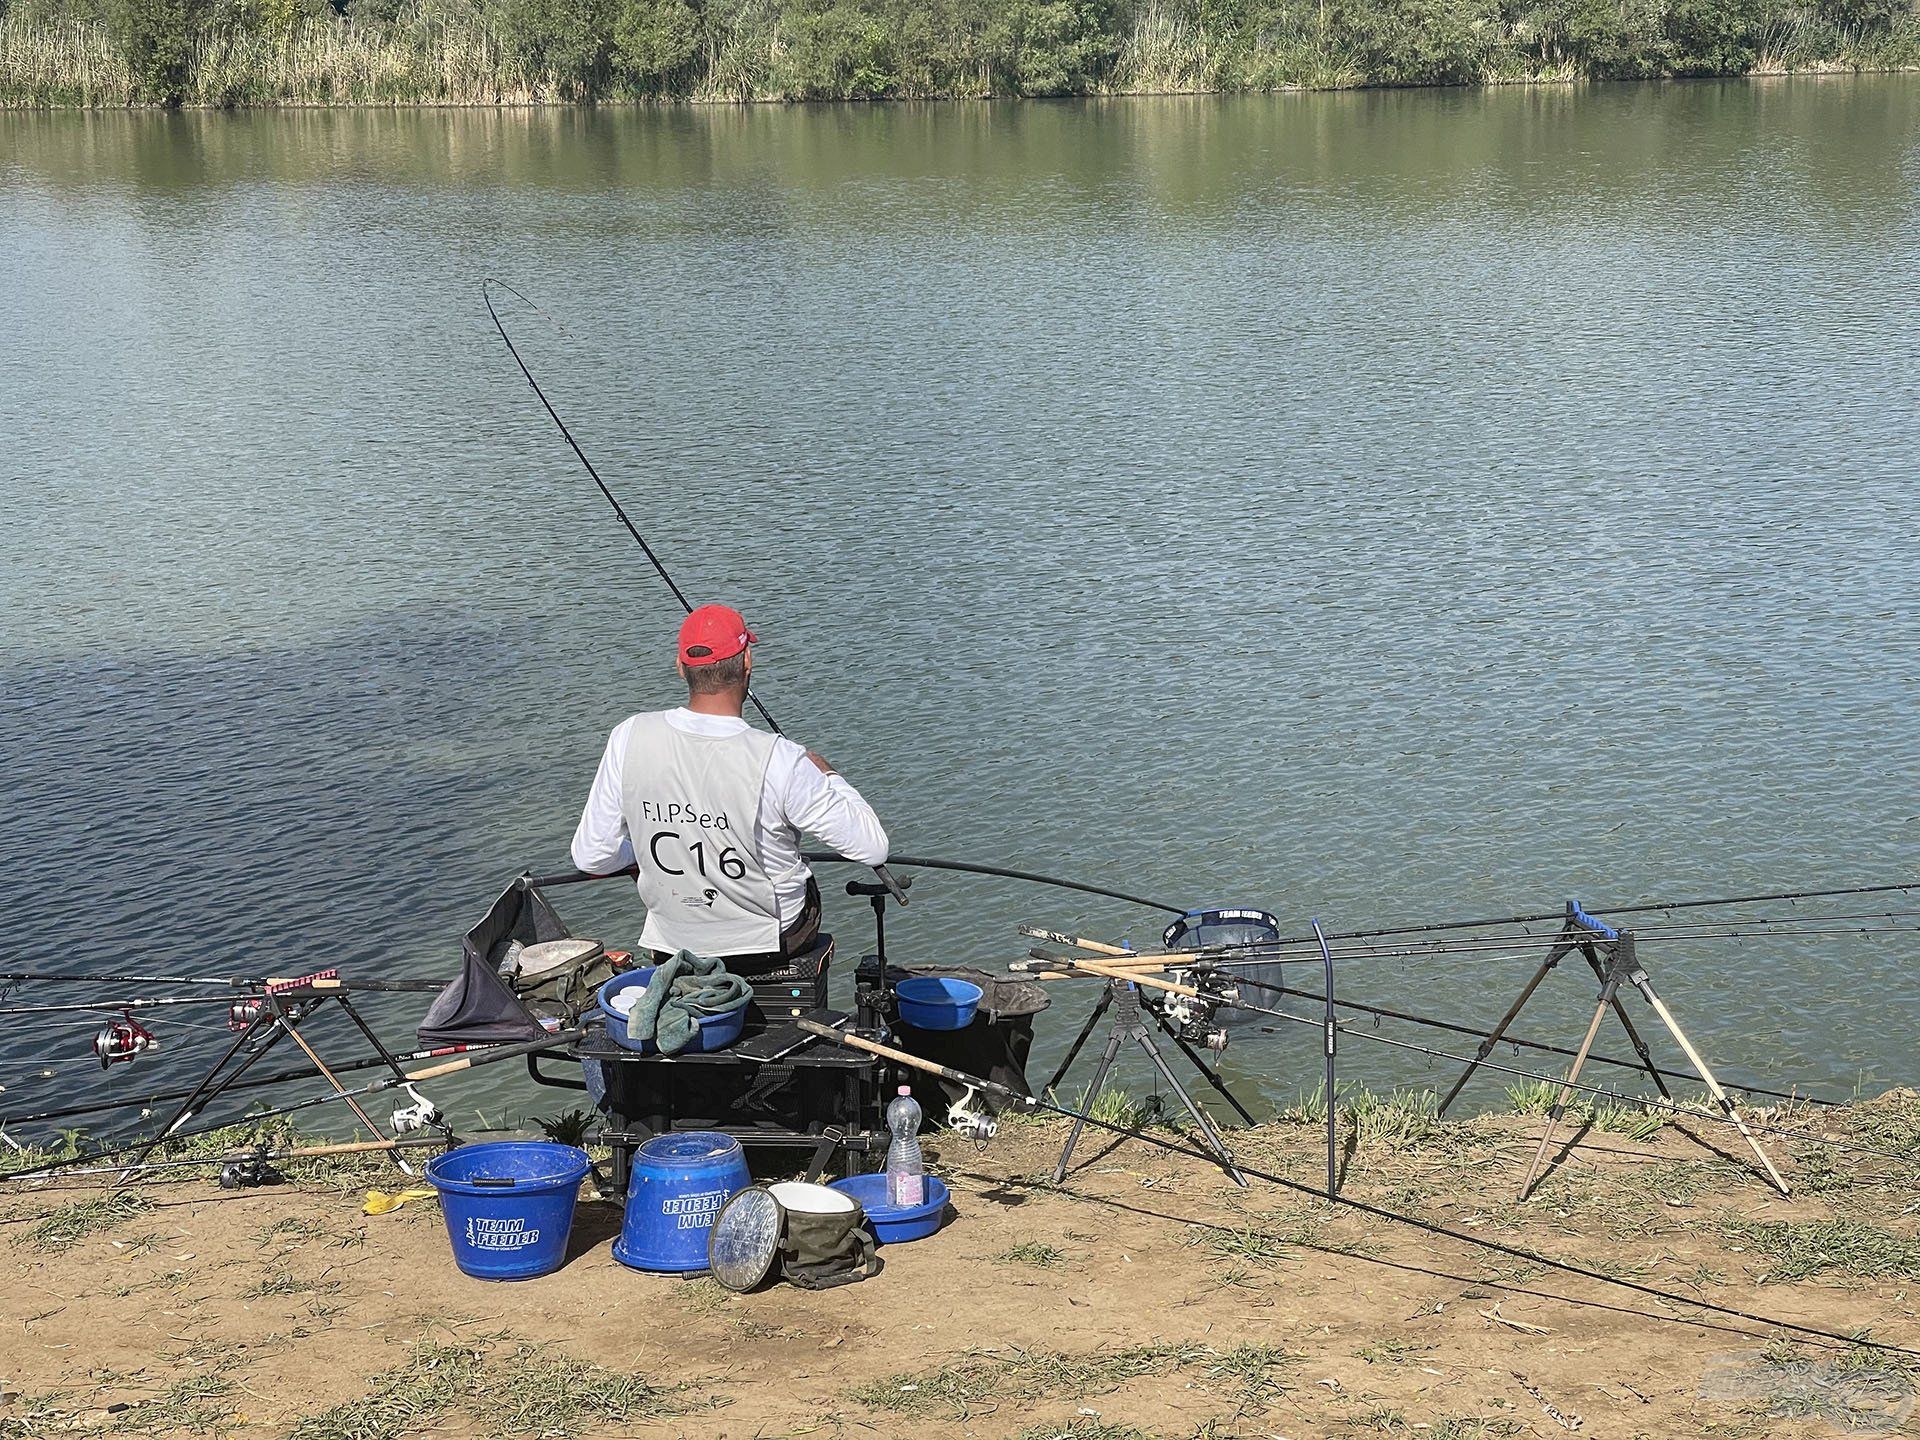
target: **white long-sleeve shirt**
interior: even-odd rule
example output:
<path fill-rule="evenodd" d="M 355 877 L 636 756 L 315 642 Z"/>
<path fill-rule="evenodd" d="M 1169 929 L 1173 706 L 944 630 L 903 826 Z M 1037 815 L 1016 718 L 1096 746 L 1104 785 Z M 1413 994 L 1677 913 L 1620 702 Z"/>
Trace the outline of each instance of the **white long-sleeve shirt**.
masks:
<path fill-rule="evenodd" d="M 811 872 L 800 858 L 800 833 L 805 832 L 848 859 L 867 865 L 882 865 L 888 856 L 888 837 L 873 809 L 851 784 L 838 775 L 822 772 L 809 758 L 803 746 L 777 735 L 761 793 L 754 847 L 767 874 L 773 879 L 782 928 L 799 917 Z M 615 873 L 635 863 L 632 842 L 621 804 L 621 774 L 633 718 L 617 724 L 610 735 L 572 841 L 572 860 L 581 870 L 594 874 Z M 667 723 L 683 732 L 719 738 L 737 734 L 749 728 L 745 718 L 705 714 L 682 707 L 665 712 Z"/>

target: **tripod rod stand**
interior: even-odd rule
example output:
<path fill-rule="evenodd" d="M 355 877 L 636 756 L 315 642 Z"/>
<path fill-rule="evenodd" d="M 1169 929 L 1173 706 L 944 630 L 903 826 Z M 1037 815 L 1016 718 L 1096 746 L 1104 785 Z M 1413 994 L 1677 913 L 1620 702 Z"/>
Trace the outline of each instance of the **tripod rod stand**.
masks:
<path fill-rule="evenodd" d="M 1759 1142 L 1739 1110 L 1657 991 L 1639 959 L 1633 931 L 1617 931 L 1587 914 L 1576 901 L 1568 901 L 1566 922 L 1547 956 L 1442 1101 L 1439 1110 L 1446 1109 L 1547 976 L 1566 956 L 1577 953 L 1586 960 L 1601 983 L 1592 1017 L 1566 1077 L 1556 1093 L 1539 1146 L 1518 1191 L 1518 1199 L 1527 1199 L 1547 1162 L 1552 1140 L 1607 1014 L 1612 1011 L 1664 1099 L 1673 1099 L 1650 1057 L 1650 1050 L 1624 1010 L 1619 991 L 1624 984 L 1636 988 L 1691 1064 L 1726 1117 L 1735 1126 L 1755 1156 L 1766 1178 L 1783 1196 L 1790 1193 L 1789 1186 Z"/>
<path fill-rule="evenodd" d="M 1058 1085 L 1102 1014 L 1111 1009 L 1114 1017 L 1088 1091 L 1089 1104 L 1096 1100 L 1123 1042 L 1131 1039 L 1143 1050 L 1196 1125 L 1208 1149 L 1235 1184 L 1245 1187 L 1248 1183 L 1216 1128 L 1173 1073 L 1144 1019 L 1138 989 L 1128 980 L 1109 977 L 1102 995 L 1064 1061 L 1046 1088 L 1051 1091 Z M 1052 1174 L 1055 1184 L 1063 1181 L 1085 1125 L 1085 1118 L 1077 1116 Z M 1233 1100 L 1220 1077 L 1189 1049 L 1188 1056 L 1214 1087 Z M 1234 1100 L 1235 1108 L 1246 1113 Z"/>

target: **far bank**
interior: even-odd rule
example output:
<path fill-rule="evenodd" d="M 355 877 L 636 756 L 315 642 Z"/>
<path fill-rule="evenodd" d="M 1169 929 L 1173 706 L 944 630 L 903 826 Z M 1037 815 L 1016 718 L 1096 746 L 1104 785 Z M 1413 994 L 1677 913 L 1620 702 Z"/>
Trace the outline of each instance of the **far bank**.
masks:
<path fill-rule="evenodd" d="M 1167 94 L 1885 71 L 1920 68 L 1920 16 L 1911 0 L 944 0 L 753 0 L 728 7 L 699 0 L 0 0 L 0 107 L 517 105 L 596 102 L 727 103 Z"/>

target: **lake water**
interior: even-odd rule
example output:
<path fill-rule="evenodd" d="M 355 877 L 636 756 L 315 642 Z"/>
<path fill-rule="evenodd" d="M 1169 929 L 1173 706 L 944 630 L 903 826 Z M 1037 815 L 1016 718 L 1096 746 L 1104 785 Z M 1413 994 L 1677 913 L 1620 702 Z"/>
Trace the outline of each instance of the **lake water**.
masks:
<path fill-rule="evenodd" d="M 607 728 L 629 711 L 673 703 L 673 604 L 538 409 L 488 325 L 480 278 L 510 278 L 566 327 L 508 312 L 530 361 L 685 589 L 738 604 L 761 632 L 764 701 L 876 801 L 901 851 L 1022 866 L 1188 903 L 1243 899 L 1334 929 L 1593 904 L 1910 879 L 1920 872 L 1920 525 L 1920 81 L 1896 78 L 1061 103 L 579 112 L 0 115 L 0 724 L 8 963 L 160 973 L 448 974 L 461 932 L 518 869 L 558 867 Z M 1726 1074 L 1835 1091 L 1912 1081 L 1920 940 L 1903 934 L 1664 945 L 1655 978 Z M 928 872 L 890 931 L 897 959 L 998 964 L 1021 955 L 1020 920 L 1146 942 L 1160 921 L 1125 904 Z M 110 1085 L 127 1094 L 209 1064 L 220 1017 L 169 1013 L 161 1053 L 100 1079 L 87 1017 L 0 1020 L 6 1114 Z M 1344 966 L 1352 996 L 1489 1023 L 1534 963 L 1514 956 Z M 1318 1055 L 1308 1033 L 1237 1043 L 1228 1073 L 1274 1100 L 1312 1086 Z M 498 1070 L 440 1094 L 460 1116 L 566 1105 Z M 638 905 L 611 885 L 558 897 L 576 929 L 630 941 Z M 1593 1001 L 1590 981 L 1563 973 L 1525 1033 L 1572 1044 Z M 1354 1041 L 1342 1073 L 1376 1085 L 1445 1081 L 1445 1068 Z M 870 940 L 866 909 L 840 896 L 829 911 L 846 969 Z M 1056 1055 L 1092 993 L 1062 989 L 1040 1054 Z M 397 1039 L 416 1007 L 381 1009 Z"/>

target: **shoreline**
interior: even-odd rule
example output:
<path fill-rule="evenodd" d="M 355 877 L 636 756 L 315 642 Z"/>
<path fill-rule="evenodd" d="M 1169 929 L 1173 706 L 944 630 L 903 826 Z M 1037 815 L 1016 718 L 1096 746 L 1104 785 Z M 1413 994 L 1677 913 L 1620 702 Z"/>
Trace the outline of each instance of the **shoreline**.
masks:
<path fill-rule="evenodd" d="M 359 1207 L 366 1186 L 398 1187 L 393 1172 L 360 1162 L 302 1172 L 283 1188 L 221 1193 L 205 1181 L 137 1187 L 110 1205 L 96 1186 L 0 1193 L 0 1259 L 14 1271 L 0 1304 L 20 1341 L 9 1360 L 0 1428 L 17 1435 L 235 1433 L 309 1440 L 395 1440 L 411 1434 L 715 1436 L 902 1434 L 992 1440 L 1191 1440 L 1197 1437 L 1397 1434 L 1467 1440 L 1587 1432 L 1775 1437 L 1892 1433 L 1913 1410 L 1920 1367 L 1920 1241 L 1908 1209 L 1920 1160 L 1849 1159 L 1847 1143 L 1909 1156 L 1920 1137 L 1920 1094 L 1900 1090 L 1841 1110 L 1757 1113 L 1812 1138 L 1771 1141 L 1797 1192 L 1784 1200 L 1737 1162 L 1718 1125 L 1681 1120 L 1654 1133 L 1581 1131 L 1530 1202 L 1512 1192 L 1539 1133 L 1537 1116 L 1418 1122 L 1386 1105 L 1351 1125 L 1344 1195 L 1445 1230 L 1439 1234 L 1262 1182 L 1241 1191 L 1210 1165 L 1108 1135 L 1088 1143 L 1064 1186 L 1047 1180 L 1066 1122 L 1015 1120 L 985 1152 L 935 1135 L 933 1165 L 955 1191 L 957 1216 L 934 1238 L 885 1250 L 881 1274 L 844 1290 L 729 1293 L 707 1280 L 633 1273 L 610 1259 L 618 1207 L 583 1196 L 566 1265 L 554 1274 L 505 1286 L 459 1276 L 433 1199 L 370 1218 Z M 1318 1126 L 1283 1119 L 1229 1134 L 1240 1158 L 1311 1185 L 1321 1157 Z"/>
<path fill-rule="evenodd" d="M 72 103 L 0 100 L 0 114 L 57 113 L 116 114 L 220 114 L 341 111 L 370 112 L 442 111 L 517 113 L 657 112 L 662 114 L 780 109 L 818 110 L 842 107 L 883 109 L 1130 102 L 1166 99 L 1223 99 L 1392 92 L 1558 90 L 1633 88 L 1673 85 L 1836 80 L 1920 75 L 1920 64 L 1874 67 L 1832 64 L 1703 75 L 1658 75 L 1632 78 L 1553 75 L 1426 83 L 1355 82 L 1318 85 L 1291 84 L 1262 88 L 1130 89 L 1056 95 L 961 94 L 917 96 L 784 97 L 602 97 L 578 100 L 545 97 L 454 100 L 422 99 L 380 101 L 280 99 L 240 103 L 189 101 L 174 105 L 135 100 L 119 103 Z"/>

